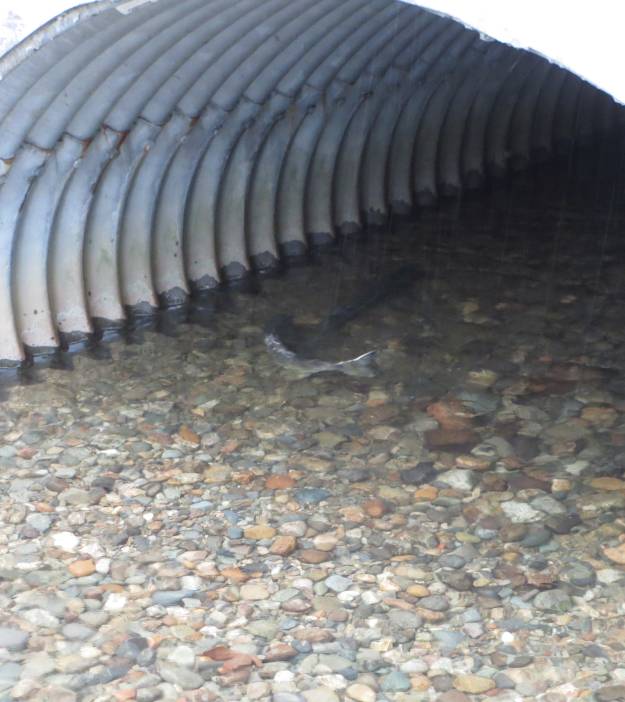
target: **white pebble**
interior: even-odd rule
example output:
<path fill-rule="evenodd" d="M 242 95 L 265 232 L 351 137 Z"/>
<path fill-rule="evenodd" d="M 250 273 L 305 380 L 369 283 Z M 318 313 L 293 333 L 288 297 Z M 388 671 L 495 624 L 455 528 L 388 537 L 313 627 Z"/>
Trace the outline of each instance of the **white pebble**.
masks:
<path fill-rule="evenodd" d="M 101 558 L 96 561 L 95 566 L 97 572 L 104 575 L 108 574 L 109 570 L 110 570 L 111 560 L 110 558 Z"/>
<path fill-rule="evenodd" d="M 342 602 L 350 602 L 356 599 L 361 595 L 360 591 L 354 590 L 347 590 L 337 594 L 337 599 Z"/>
<path fill-rule="evenodd" d="M 197 576 L 182 576 L 181 581 L 182 589 L 194 591 L 198 591 L 202 589 L 203 582 L 202 579 Z"/>
<path fill-rule="evenodd" d="M 71 532 L 64 531 L 52 535 L 52 539 L 54 546 L 68 552 L 74 552 L 80 543 L 80 539 L 76 535 Z"/>
<path fill-rule="evenodd" d="M 191 668 L 195 662 L 195 654 L 192 648 L 184 645 L 180 645 L 175 647 L 168 655 L 168 660 L 180 666 Z"/>
<path fill-rule="evenodd" d="M 103 609 L 106 611 L 120 611 L 126 606 L 127 602 L 127 598 L 123 594 L 114 592 L 109 594 L 104 605 Z"/>
<path fill-rule="evenodd" d="M 370 591 L 366 591 L 362 593 L 362 598 L 363 602 L 367 605 L 373 605 L 378 603 L 382 600 L 381 596 L 374 592 Z"/>
<path fill-rule="evenodd" d="M 513 633 L 507 631 L 503 631 L 501 635 L 501 641 L 506 644 L 508 644 L 512 643 L 515 639 L 515 637 Z"/>
<path fill-rule="evenodd" d="M 80 647 L 80 653 L 81 657 L 87 659 L 94 659 L 99 657 L 102 655 L 102 651 L 96 647 L 92 645 L 87 644 L 87 645 Z"/>
<path fill-rule="evenodd" d="M 322 686 L 329 688 L 333 690 L 341 690 L 346 688 L 348 683 L 346 679 L 342 676 L 337 674 L 327 674 L 315 677 L 315 682 Z"/>

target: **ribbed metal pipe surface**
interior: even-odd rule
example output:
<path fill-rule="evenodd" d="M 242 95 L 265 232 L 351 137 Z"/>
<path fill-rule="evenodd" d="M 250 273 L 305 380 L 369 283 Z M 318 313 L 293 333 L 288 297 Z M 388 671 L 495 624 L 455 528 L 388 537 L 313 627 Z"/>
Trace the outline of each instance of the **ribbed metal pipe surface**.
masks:
<path fill-rule="evenodd" d="M 190 294 L 276 266 L 282 256 L 300 256 L 311 246 L 383 221 L 391 211 L 407 213 L 440 197 L 480 186 L 486 176 L 520 168 L 613 127 L 617 108 L 609 97 L 539 57 L 487 40 L 449 19 L 391 0 L 155 0 L 130 9 L 128 3 L 98 2 L 86 6 L 69 21 L 48 24 L 0 60 L 0 308 L 0 359 L 4 365 L 89 335 L 100 325 L 122 324 L 128 314 L 152 314 L 158 307 L 184 304 Z"/>

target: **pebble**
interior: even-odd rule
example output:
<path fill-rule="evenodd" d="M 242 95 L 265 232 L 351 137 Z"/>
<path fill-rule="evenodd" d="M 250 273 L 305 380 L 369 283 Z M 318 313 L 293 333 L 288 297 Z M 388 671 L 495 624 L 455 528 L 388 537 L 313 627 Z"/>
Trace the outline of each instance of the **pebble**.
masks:
<path fill-rule="evenodd" d="M 85 577 L 90 575 L 96 571 L 95 562 L 91 559 L 85 559 L 83 560 L 75 561 L 68 566 L 68 569 L 73 576 L 78 578 Z"/>
<path fill-rule="evenodd" d="M 94 630 L 77 622 L 67 623 L 62 629 L 61 632 L 64 637 L 70 640 L 86 640 L 90 638 L 95 634 Z"/>
<path fill-rule="evenodd" d="M 296 556 L 299 560 L 305 563 L 312 564 L 319 564 L 329 560 L 330 557 L 328 553 L 324 551 L 316 549 L 302 549 L 297 552 Z"/>
<path fill-rule="evenodd" d="M 619 546 L 611 547 L 605 547 L 603 550 L 604 555 L 612 562 L 621 565 L 625 565 L 625 542 Z"/>
<path fill-rule="evenodd" d="M 606 685 L 598 689 L 595 693 L 596 698 L 598 702 L 617 702 L 625 700 L 625 685 L 619 685 Z"/>
<path fill-rule="evenodd" d="M 419 602 L 419 606 L 436 612 L 444 612 L 450 609 L 450 605 L 449 600 L 444 595 L 430 595 L 422 598 Z"/>
<path fill-rule="evenodd" d="M 171 607 L 177 605 L 182 602 L 183 599 L 192 596 L 194 592 L 193 590 L 164 590 L 152 593 L 151 599 L 154 604 L 166 607 Z"/>
<path fill-rule="evenodd" d="M 462 491 L 471 491 L 477 482 L 477 478 L 473 471 L 467 470 L 456 469 L 452 470 L 446 471 L 437 476 L 437 481 L 448 485 L 452 488 Z"/>
<path fill-rule="evenodd" d="M 276 533 L 276 529 L 267 525 L 255 525 L 244 529 L 243 534 L 246 539 L 259 540 L 272 539 Z"/>
<path fill-rule="evenodd" d="M 401 470 L 400 473 L 400 478 L 403 484 L 412 485 L 421 485 L 430 481 L 436 476 L 437 472 L 431 462 L 425 462 L 419 464 L 413 468 Z"/>
<path fill-rule="evenodd" d="M 382 678 L 380 685 L 382 690 L 386 692 L 399 692 L 406 691 L 411 689 L 411 682 L 409 677 L 404 673 L 400 671 L 393 671 Z"/>
<path fill-rule="evenodd" d="M 295 536 L 287 535 L 281 535 L 275 538 L 270 548 L 270 553 L 281 556 L 288 556 L 296 550 L 297 546 L 297 539 Z"/>
<path fill-rule="evenodd" d="M 319 687 L 303 691 L 302 694 L 303 699 L 307 702 L 340 702 L 340 698 L 332 689 L 325 687 Z"/>
<path fill-rule="evenodd" d="M 340 575 L 333 574 L 324 581 L 327 588 L 335 592 L 340 593 L 345 591 L 349 589 L 352 585 L 352 581 L 348 578 L 346 578 Z"/>
<path fill-rule="evenodd" d="M 0 648 L 4 648 L 10 651 L 20 651 L 26 648 L 30 635 L 26 632 L 21 630 L 3 626 L 0 626 Z"/>
<path fill-rule="evenodd" d="M 256 601 L 257 600 L 264 600 L 268 598 L 270 593 L 266 585 L 261 582 L 256 582 L 252 583 L 247 583 L 241 586 L 241 597 L 246 600 Z"/>
<path fill-rule="evenodd" d="M 539 521 L 542 517 L 541 512 L 535 509 L 527 503 L 513 500 L 502 503 L 501 508 L 510 521 L 515 524 L 524 524 Z"/>
<path fill-rule="evenodd" d="M 295 500 L 302 505 L 315 505 L 329 498 L 331 494 L 329 491 L 321 488 L 302 488 L 294 492 L 294 496 Z"/>
<path fill-rule="evenodd" d="M 180 687 L 184 690 L 194 690 L 200 688 L 204 683 L 204 679 L 198 674 L 186 668 L 163 661 L 159 661 L 156 666 L 158 674 L 167 682 Z"/>
<path fill-rule="evenodd" d="M 533 600 L 533 605 L 541 611 L 554 612 L 558 612 L 562 613 L 567 612 L 573 607 L 573 603 L 570 597 L 565 591 L 558 589 L 554 589 L 538 593 Z"/>
<path fill-rule="evenodd" d="M 363 504 L 363 509 L 366 514 L 371 517 L 378 518 L 382 517 L 390 511 L 390 507 L 387 502 L 381 499 L 377 498 L 372 499 L 367 501 Z"/>
<path fill-rule="evenodd" d="M 551 531 L 545 527 L 540 525 L 535 526 L 535 527 L 528 529 L 527 533 L 521 540 L 521 545 L 525 547 L 539 547 L 545 545 L 551 541 L 553 535 Z"/>
<path fill-rule="evenodd" d="M 29 526 L 33 528 L 40 533 L 45 533 L 51 528 L 52 522 L 52 518 L 46 514 L 34 513 L 36 514 L 31 514 L 26 517 L 26 521 Z"/>
<path fill-rule="evenodd" d="M 477 675 L 467 674 L 462 674 L 455 677 L 453 681 L 454 688 L 460 691 L 471 694 L 481 694 L 489 691 L 495 688 L 496 686 L 495 682 L 491 679 Z"/>
<path fill-rule="evenodd" d="M 55 547 L 68 552 L 74 552 L 80 543 L 79 537 L 70 532 L 65 531 L 53 534 L 52 535 L 52 541 Z"/>
<path fill-rule="evenodd" d="M 586 588 L 594 586 L 597 580 L 597 576 L 593 567 L 586 563 L 580 562 L 576 562 L 570 564 L 560 571 L 559 577 L 562 581 L 581 588 Z"/>
<path fill-rule="evenodd" d="M 346 690 L 346 693 L 349 698 L 358 702 L 376 702 L 376 693 L 374 689 L 364 684 L 359 683 L 355 683 L 348 686 Z"/>

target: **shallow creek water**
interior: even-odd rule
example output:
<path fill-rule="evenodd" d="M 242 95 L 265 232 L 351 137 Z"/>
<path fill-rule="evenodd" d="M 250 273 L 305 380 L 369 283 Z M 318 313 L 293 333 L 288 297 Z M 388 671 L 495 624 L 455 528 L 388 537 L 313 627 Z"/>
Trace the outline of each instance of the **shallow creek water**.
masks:
<path fill-rule="evenodd" d="M 444 205 L 314 256 L 311 262 L 242 291 L 219 292 L 185 315 L 196 322 L 173 323 L 166 318 L 85 351 L 22 372 L 23 384 L 5 383 L 0 408 L 0 700 L 272 700 L 276 702 L 416 702 L 625 700 L 625 255 L 623 197 L 592 174 L 564 169 L 564 179 L 522 177 L 485 195 Z M 377 349 L 379 373 L 369 380 L 328 373 L 293 381 L 264 349 L 263 327 L 276 313 L 292 314 L 302 329 L 320 322 L 328 312 L 408 261 L 423 272 L 409 289 L 364 313 L 314 350 L 318 357 L 333 361 Z"/>

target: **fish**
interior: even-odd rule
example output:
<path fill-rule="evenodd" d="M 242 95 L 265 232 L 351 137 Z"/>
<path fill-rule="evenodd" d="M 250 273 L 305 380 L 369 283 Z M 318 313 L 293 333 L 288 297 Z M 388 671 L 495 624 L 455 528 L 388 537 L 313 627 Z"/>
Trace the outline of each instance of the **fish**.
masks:
<path fill-rule="evenodd" d="M 335 362 L 325 361 L 319 359 L 303 357 L 287 347 L 280 338 L 278 330 L 284 325 L 292 323 L 292 316 L 284 315 L 273 319 L 267 327 L 264 336 L 264 342 L 271 355 L 276 358 L 282 367 L 299 378 L 304 378 L 323 372 L 336 372 L 355 377 L 375 377 L 377 370 L 374 362 L 378 351 L 373 350 L 347 360 Z"/>
<path fill-rule="evenodd" d="M 349 359 L 335 362 L 322 360 L 295 350 L 283 341 L 285 330 L 294 328 L 292 315 L 280 315 L 271 319 L 264 330 L 264 342 L 267 349 L 283 368 L 301 379 L 323 372 L 338 372 L 352 377 L 369 378 L 375 377 L 378 371 L 375 361 L 378 353 L 375 349 Z M 374 285 L 369 287 L 350 304 L 336 307 L 329 314 L 324 321 L 319 324 L 316 334 L 304 344 L 304 348 L 310 349 L 325 336 L 335 333 L 361 313 L 402 290 L 413 283 L 420 276 L 420 272 L 415 266 L 407 265 L 393 272 Z"/>

